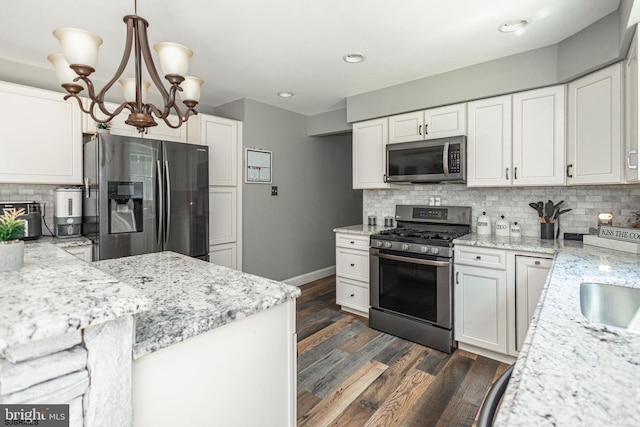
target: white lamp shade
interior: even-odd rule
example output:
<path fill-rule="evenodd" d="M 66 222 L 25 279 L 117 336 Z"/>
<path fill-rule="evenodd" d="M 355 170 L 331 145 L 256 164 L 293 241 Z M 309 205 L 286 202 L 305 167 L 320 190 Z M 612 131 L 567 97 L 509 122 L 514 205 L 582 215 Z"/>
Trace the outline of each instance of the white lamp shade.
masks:
<path fill-rule="evenodd" d="M 98 50 L 103 41 L 99 36 L 84 30 L 69 28 L 63 28 L 54 30 L 53 34 L 59 41 L 61 45 L 65 59 L 71 65 L 75 64 L 88 66 L 94 68 L 96 67 L 98 59 Z"/>
<path fill-rule="evenodd" d="M 130 102 L 136 102 L 136 82 L 134 78 L 122 78 L 118 80 L 122 88 L 125 101 Z M 150 86 L 150 82 L 143 80 L 141 90 L 142 104 L 146 103 L 147 98 L 148 90 Z"/>
<path fill-rule="evenodd" d="M 199 102 L 201 93 L 201 87 L 205 81 L 197 77 L 190 76 L 186 76 L 184 81 L 180 85 L 183 90 L 179 92 L 180 96 L 182 100 L 190 100 L 194 101 Z"/>
<path fill-rule="evenodd" d="M 189 61 L 193 53 L 189 48 L 180 44 L 169 42 L 163 42 L 155 45 L 154 48 L 158 54 L 162 71 L 166 77 L 166 75 L 176 75 L 185 76 L 188 71 Z"/>
<path fill-rule="evenodd" d="M 81 81 L 73 82 L 77 75 L 69 66 L 62 53 L 58 53 L 56 54 L 50 54 L 47 58 L 53 65 L 57 80 L 58 80 L 61 85 L 66 83 L 81 84 Z"/>

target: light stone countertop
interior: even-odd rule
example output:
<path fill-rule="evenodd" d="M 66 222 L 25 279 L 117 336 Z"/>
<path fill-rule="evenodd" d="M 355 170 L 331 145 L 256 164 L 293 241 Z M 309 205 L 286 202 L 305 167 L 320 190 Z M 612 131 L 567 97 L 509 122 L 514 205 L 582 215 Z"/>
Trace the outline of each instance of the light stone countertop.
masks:
<path fill-rule="evenodd" d="M 136 336 L 134 344 L 134 359 L 138 358 L 200 334 L 298 297 L 302 293 L 298 287 L 234 270 L 171 252 L 161 252 L 96 262 L 93 265 L 129 284 L 150 298 L 153 302 L 151 309 L 136 316 Z"/>
<path fill-rule="evenodd" d="M 479 236 L 472 234 L 455 240 L 455 244 L 556 254 L 552 268 L 505 394 L 496 421 L 495 426 L 593 426 L 597 425 L 638 426 L 640 417 L 640 334 L 588 321 L 580 312 L 580 283 L 588 281 L 640 288 L 640 256 L 569 241 L 555 242 L 529 238 L 517 243 L 514 239 Z"/>
<path fill-rule="evenodd" d="M 51 243 L 61 248 L 79 247 L 92 245 L 92 241 L 86 237 L 82 236 L 69 238 L 63 238 L 52 236 L 43 236 L 35 240 L 29 240 L 24 242 L 28 245 L 30 244 Z"/>
<path fill-rule="evenodd" d="M 68 332 L 111 321 L 123 316 L 136 314 L 148 308 L 150 301 L 132 287 L 101 271 L 52 244 L 43 242 L 25 244 L 24 266 L 18 270 L 0 273 L 0 356 L 4 356 L 4 351 L 11 346 L 33 342 L 45 338 L 54 337 Z"/>
<path fill-rule="evenodd" d="M 378 233 L 385 230 L 395 228 L 395 227 L 374 226 L 370 226 L 362 224 L 357 224 L 359 225 L 355 225 L 335 228 L 333 231 L 337 233 L 341 233 L 361 235 L 368 236 Z"/>

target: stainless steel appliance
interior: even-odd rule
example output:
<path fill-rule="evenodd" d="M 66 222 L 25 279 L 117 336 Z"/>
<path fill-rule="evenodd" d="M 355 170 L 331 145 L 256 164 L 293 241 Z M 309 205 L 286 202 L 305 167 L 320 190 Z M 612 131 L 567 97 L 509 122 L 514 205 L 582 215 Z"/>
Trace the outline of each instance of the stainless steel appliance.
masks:
<path fill-rule="evenodd" d="M 83 206 L 83 216 L 82 233 L 94 242 L 94 260 L 101 260 L 168 250 L 208 261 L 209 228 L 208 147 L 199 145 L 107 135 L 97 135 L 84 143 L 85 196 Z"/>
<path fill-rule="evenodd" d="M 466 136 L 453 137 L 386 145 L 386 170 L 385 181 L 390 182 L 466 182 Z"/>
<path fill-rule="evenodd" d="M 41 207 L 39 203 L 34 201 L 30 202 L 0 202 L 0 213 L 4 213 L 4 211 L 16 209 L 17 210 L 24 209 L 24 214 L 19 217 L 19 219 L 25 219 L 25 225 L 22 239 L 27 240 L 34 240 L 40 238 L 42 235 L 42 220 Z"/>
<path fill-rule="evenodd" d="M 471 207 L 446 206 L 396 205 L 397 228 L 380 232 L 370 237 L 370 298 L 369 323 L 370 327 L 449 353 L 454 346 L 453 333 L 453 239 L 469 233 L 471 229 Z"/>
<path fill-rule="evenodd" d="M 55 199 L 54 230 L 57 237 L 66 238 L 81 236 L 82 212 L 82 189 L 78 188 L 55 188 Z"/>

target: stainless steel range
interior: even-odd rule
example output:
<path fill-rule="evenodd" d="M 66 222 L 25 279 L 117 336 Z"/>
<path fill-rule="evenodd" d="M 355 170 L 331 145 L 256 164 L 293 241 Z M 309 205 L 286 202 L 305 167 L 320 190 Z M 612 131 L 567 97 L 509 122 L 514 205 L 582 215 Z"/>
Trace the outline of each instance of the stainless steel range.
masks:
<path fill-rule="evenodd" d="M 396 205 L 397 228 L 375 234 L 370 237 L 370 327 L 449 353 L 454 349 L 453 330 L 453 239 L 469 233 L 471 229 L 471 207 L 446 206 Z"/>

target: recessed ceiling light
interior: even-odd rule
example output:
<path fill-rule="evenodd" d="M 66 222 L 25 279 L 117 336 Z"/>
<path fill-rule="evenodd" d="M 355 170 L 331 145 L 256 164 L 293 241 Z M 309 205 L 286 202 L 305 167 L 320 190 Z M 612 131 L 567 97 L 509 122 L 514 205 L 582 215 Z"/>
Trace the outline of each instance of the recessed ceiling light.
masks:
<path fill-rule="evenodd" d="M 365 56 L 361 54 L 355 53 L 351 53 L 353 54 L 348 54 L 344 56 L 343 55 L 343 60 L 348 63 L 357 63 L 361 62 L 365 60 Z"/>
<path fill-rule="evenodd" d="M 277 95 L 282 98 L 289 98 L 295 95 L 291 92 L 287 92 L 283 91 L 284 92 L 278 92 Z"/>
<path fill-rule="evenodd" d="M 522 30 L 530 24 L 531 20 L 529 19 L 514 19 L 516 20 L 511 20 L 504 23 L 498 27 L 498 31 L 505 33 L 509 33 L 516 32 Z"/>

